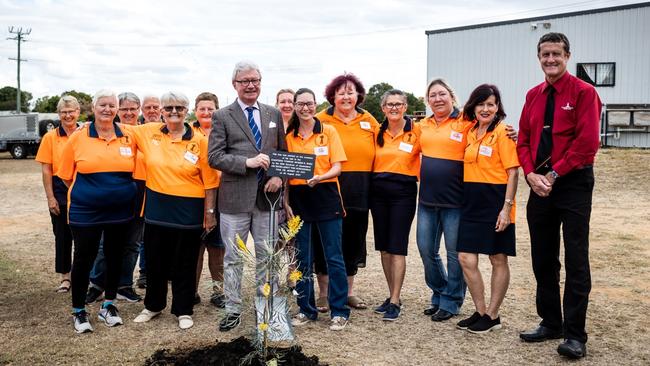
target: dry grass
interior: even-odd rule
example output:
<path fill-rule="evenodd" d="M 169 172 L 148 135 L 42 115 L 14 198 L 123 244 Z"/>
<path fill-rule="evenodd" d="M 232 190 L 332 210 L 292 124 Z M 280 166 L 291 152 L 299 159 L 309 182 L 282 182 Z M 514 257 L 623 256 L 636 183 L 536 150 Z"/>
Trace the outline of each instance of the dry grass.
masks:
<path fill-rule="evenodd" d="M 242 327 L 226 334 L 216 331 L 216 321 L 222 314 L 204 302 L 195 309 L 195 326 L 187 331 L 179 331 L 175 318 L 168 313 L 149 324 L 135 324 L 130 321 L 142 308 L 142 304 L 119 304 L 126 325 L 109 330 L 92 318 L 96 331 L 91 334 L 77 336 L 73 331 L 69 317 L 70 296 L 53 293 L 59 279 L 53 272 L 53 240 L 37 163 L 31 160 L 16 161 L 0 153 L 0 310 L 0 364 L 140 364 L 158 348 L 198 347 L 219 340 L 227 340 L 247 334 L 253 321 L 252 314 L 247 314 Z M 529 255 L 529 244 L 524 209 L 528 193 L 524 183 L 520 182 L 519 209 L 517 214 L 518 256 L 511 261 L 512 283 L 502 309 L 504 329 L 482 337 L 456 330 L 453 322 L 435 324 L 421 314 L 430 294 L 424 283 L 421 264 L 413 234 L 403 295 L 404 311 L 399 321 L 387 324 L 369 310 L 353 311 L 350 326 L 340 333 L 330 332 L 324 319 L 296 331 L 306 354 L 315 354 L 325 362 L 336 365 L 442 364 L 550 364 L 564 361 L 554 352 L 558 342 L 525 345 L 518 340 L 518 332 L 531 327 L 538 321 L 534 305 L 534 282 Z M 644 316 L 650 312 L 650 225 L 650 151 L 632 150 L 604 150 L 599 153 L 596 172 L 597 178 L 591 226 L 591 255 L 593 287 L 588 315 L 589 354 L 582 364 L 650 364 L 647 331 L 650 321 Z M 357 282 L 358 293 L 373 304 L 383 301 L 387 291 L 377 254 L 372 249 L 373 238 L 370 232 L 368 268 L 361 270 Z M 471 314 L 472 306 L 469 294 L 462 315 Z M 484 273 L 488 281 L 487 261 L 482 258 Z M 97 304 L 90 308 L 93 315 L 97 313 Z M 209 289 L 201 288 L 205 299 Z"/>

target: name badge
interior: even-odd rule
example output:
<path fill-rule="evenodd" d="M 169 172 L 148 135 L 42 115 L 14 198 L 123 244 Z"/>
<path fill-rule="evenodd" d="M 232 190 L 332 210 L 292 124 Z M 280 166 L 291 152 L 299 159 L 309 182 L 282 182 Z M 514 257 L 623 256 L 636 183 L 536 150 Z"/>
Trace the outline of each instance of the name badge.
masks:
<path fill-rule="evenodd" d="M 451 139 L 458 142 L 462 142 L 463 138 L 463 134 L 459 132 L 455 131 L 451 131 L 450 138 Z"/>
<path fill-rule="evenodd" d="M 314 154 L 317 156 L 323 156 L 328 155 L 328 147 L 326 146 L 318 146 L 314 148 Z"/>
<path fill-rule="evenodd" d="M 196 164 L 198 160 L 198 155 L 196 155 L 190 152 L 191 151 L 186 151 L 184 155 L 184 158 L 188 161 L 193 164 Z"/>
<path fill-rule="evenodd" d="M 399 150 L 409 153 L 411 153 L 413 149 L 413 145 L 412 144 L 404 143 L 406 142 L 401 142 L 399 146 Z"/>
<path fill-rule="evenodd" d="M 361 129 L 368 130 L 372 129 L 371 128 L 370 122 L 365 121 L 361 121 L 360 124 Z"/>
<path fill-rule="evenodd" d="M 270 123 L 269 121 L 269 128 L 276 128 L 277 126 L 275 122 L 271 121 Z"/>
<path fill-rule="evenodd" d="M 493 149 L 490 147 L 481 145 L 479 149 L 479 154 L 484 156 L 491 157 Z"/>
<path fill-rule="evenodd" d="M 122 156 L 129 157 L 133 155 L 132 152 L 131 147 L 127 147 L 129 146 L 125 147 L 120 147 L 120 155 Z"/>

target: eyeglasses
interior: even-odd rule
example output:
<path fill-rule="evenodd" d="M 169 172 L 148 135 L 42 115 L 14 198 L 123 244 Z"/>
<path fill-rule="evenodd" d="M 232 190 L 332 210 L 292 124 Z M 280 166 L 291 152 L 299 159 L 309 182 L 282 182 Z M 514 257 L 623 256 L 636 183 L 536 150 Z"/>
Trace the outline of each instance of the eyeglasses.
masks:
<path fill-rule="evenodd" d="M 183 106 L 166 106 L 162 108 L 167 112 L 170 113 L 175 110 L 180 113 L 181 113 L 187 110 L 187 107 Z"/>
<path fill-rule="evenodd" d="M 313 102 L 296 102 L 295 105 L 295 107 L 299 110 L 303 108 L 304 107 L 306 107 L 310 109 L 314 107 L 315 105 L 315 103 Z"/>
<path fill-rule="evenodd" d="M 235 82 L 245 87 L 251 84 L 254 86 L 259 86 L 261 81 L 261 79 L 246 79 L 244 80 L 235 80 Z"/>
<path fill-rule="evenodd" d="M 405 105 L 404 103 L 388 103 L 383 106 L 389 109 L 389 110 L 394 108 L 397 109 L 398 109 Z"/>
<path fill-rule="evenodd" d="M 156 105 L 150 105 L 148 106 L 144 106 L 143 109 L 148 110 L 155 110 L 155 111 L 159 110 L 160 107 Z"/>
<path fill-rule="evenodd" d="M 136 113 L 139 111 L 139 108 L 119 108 L 120 113 L 121 112 Z"/>

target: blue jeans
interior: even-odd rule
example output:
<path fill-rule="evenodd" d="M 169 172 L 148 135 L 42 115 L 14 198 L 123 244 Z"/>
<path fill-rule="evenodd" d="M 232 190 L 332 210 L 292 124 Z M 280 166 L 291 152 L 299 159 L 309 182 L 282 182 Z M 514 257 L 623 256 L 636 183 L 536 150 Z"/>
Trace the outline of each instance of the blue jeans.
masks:
<path fill-rule="evenodd" d="M 432 290 L 431 305 L 454 314 L 458 314 L 465 298 L 466 286 L 456 250 L 460 225 L 461 208 L 450 208 L 428 207 L 418 204 L 417 221 L 417 244 L 424 267 L 426 284 Z M 439 253 L 441 237 L 443 233 L 447 255 L 447 271 L 446 271 Z"/>
<path fill-rule="evenodd" d="M 313 264 L 313 249 L 311 241 L 311 230 L 313 225 L 317 226 L 320 234 L 323 251 L 329 275 L 328 296 L 328 301 L 331 312 L 331 317 L 339 316 L 349 319 L 350 309 L 346 306 L 348 287 L 347 278 L 341 246 L 342 224 L 342 219 L 335 219 L 326 221 L 310 222 L 305 222 L 296 237 L 296 241 L 298 268 L 303 274 L 303 279 L 296 284 L 296 289 L 298 293 L 297 303 L 301 312 L 310 319 L 315 320 L 319 314 L 316 307 L 314 293 L 314 282 L 312 270 Z"/>
<path fill-rule="evenodd" d="M 143 221 L 140 217 L 131 221 L 128 228 L 127 236 L 127 240 L 124 246 L 122 260 L 122 265 L 118 284 L 118 288 L 129 288 L 133 286 L 133 272 L 138 258 L 143 225 Z M 90 281 L 92 286 L 104 291 L 105 281 L 105 269 L 106 267 L 103 246 L 104 239 L 102 234 L 99 247 L 90 275 Z"/>

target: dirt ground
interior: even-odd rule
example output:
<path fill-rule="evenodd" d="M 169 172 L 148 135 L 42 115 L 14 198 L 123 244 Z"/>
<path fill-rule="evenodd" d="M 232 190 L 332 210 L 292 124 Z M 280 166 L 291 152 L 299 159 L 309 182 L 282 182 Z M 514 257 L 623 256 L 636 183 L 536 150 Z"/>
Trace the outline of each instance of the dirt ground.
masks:
<path fill-rule="evenodd" d="M 136 324 L 131 321 L 142 308 L 143 304 L 118 304 L 126 325 L 108 329 L 96 320 L 98 304 L 89 306 L 95 333 L 76 336 L 72 328 L 70 312 L 70 295 L 54 293 L 59 277 L 54 272 L 53 236 L 41 180 L 39 164 L 31 160 L 12 160 L 7 153 L 0 155 L 0 364 L 24 365 L 43 364 L 140 364 L 157 350 L 199 347 L 248 335 L 254 320 L 251 311 L 245 315 L 242 326 L 228 333 L 217 332 L 216 325 L 222 313 L 205 301 L 195 308 L 195 327 L 185 331 L 178 329 L 176 318 L 166 311 L 159 319 L 146 324 Z M 526 345 L 518 340 L 518 333 L 535 325 L 538 321 L 534 304 L 535 283 L 531 267 L 528 233 L 524 209 L 529 192 L 521 180 L 518 194 L 517 231 L 518 256 L 511 259 L 511 284 L 501 311 L 504 329 L 480 336 L 454 329 L 455 321 L 435 323 L 421 313 L 430 294 L 424 283 L 422 267 L 412 231 L 403 296 L 404 309 L 399 321 L 386 323 L 370 310 L 353 311 L 350 324 L 343 332 L 329 332 L 325 317 L 296 331 L 304 352 L 332 365 L 359 365 L 502 364 L 553 364 L 565 362 L 556 353 L 557 341 Z M 607 150 L 599 152 L 595 171 L 597 176 L 591 224 L 591 262 L 593 285 L 588 313 L 588 355 L 581 364 L 650 364 L 650 353 L 647 330 L 650 326 L 650 214 L 650 150 Z M 373 250 L 372 229 L 368 235 L 368 268 L 360 270 L 356 286 L 358 294 L 375 306 L 388 295 L 377 252 Z M 206 262 L 201 290 L 204 300 L 209 297 Z M 469 293 L 461 315 L 466 316 L 474 311 Z M 488 260 L 481 257 L 484 280 L 489 281 Z"/>

